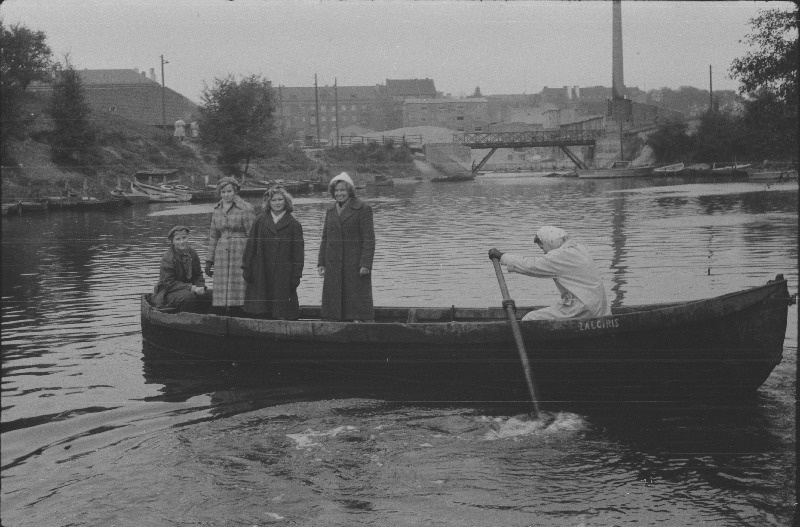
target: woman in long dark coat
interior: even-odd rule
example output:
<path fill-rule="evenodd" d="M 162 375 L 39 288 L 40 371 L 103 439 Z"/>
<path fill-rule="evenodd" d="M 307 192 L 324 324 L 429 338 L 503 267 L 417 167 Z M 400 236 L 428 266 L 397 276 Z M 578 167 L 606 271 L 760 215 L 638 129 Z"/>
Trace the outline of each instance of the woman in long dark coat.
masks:
<path fill-rule="evenodd" d="M 321 310 L 323 319 L 332 320 L 356 320 L 361 321 L 374 320 L 371 275 L 375 249 L 375 239 L 373 221 L 373 213 L 371 207 L 357 198 L 351 178 L 344 172 L 330 180 L 329 190 L 335 202 L 327 208 L 318 260 L 318 273 L 324 277 Z"/>
<path fill-rule="evenodd" d="M 302 226 L 292 215 L 293 208 L 292 197 L 282 186 L 275 186 L 266 192 L 264 198 L 264 210 L 256 219 L 250 231 L 244 251 L 242 262 L 242 274 L 246 283 L 244 302 L 244 312 L 266 318 L 296 320 L 299 316 L 299 305 L 297 291 L 301 278 L 304 264 L 304 243 Z"/>

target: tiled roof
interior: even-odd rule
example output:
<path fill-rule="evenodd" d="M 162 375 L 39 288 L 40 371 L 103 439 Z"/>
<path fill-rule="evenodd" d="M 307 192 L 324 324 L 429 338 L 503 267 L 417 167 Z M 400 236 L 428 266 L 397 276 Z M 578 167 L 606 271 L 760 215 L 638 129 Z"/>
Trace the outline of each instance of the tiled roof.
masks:
<path fill-rule="evenodd" d="M 488 102 L 486 98 L 407 98 L 404 102 L 411 104 L 451 104 L 474 103 L 484 103 Z"/>
<path fill-rule="evenodd" d="M 387 91 L 390 96 L 410 96 L 423 97 L 427 96 L 436 97 L 436 92 L 434 80 L 426 78 L 424 79 L 386 79 L 386 85 Z"/>
<path fill-rule="evenodd" d="M 81 70 L 76 70 L 84 86 L 103 84 L 105 85 L 112 84 L 159 84 L 155 81 L 150 79 L 143 74 L 131 69 L 96 69 L 92 70 L 86 69 Z"/>

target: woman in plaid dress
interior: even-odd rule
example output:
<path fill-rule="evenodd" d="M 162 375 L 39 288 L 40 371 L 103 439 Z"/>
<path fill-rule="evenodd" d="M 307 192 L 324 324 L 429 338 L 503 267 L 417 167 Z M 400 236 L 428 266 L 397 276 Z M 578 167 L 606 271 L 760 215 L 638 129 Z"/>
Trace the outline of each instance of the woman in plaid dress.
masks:
<path fill-rule="evenodd" d="M 254 207 L 238 196 L 240 186 L 234 177 L 227 177 L 220 180 L 217 186 L 221 199 L 215 206 L 212 214 L 208 245 L 205 262 L 205 273 L 211 277 L 215 274 L 212 306 L 217 307 L 225 307 L 234 314 L 240 313 L 245 299 L 245 283 L 241 271 L 242 259 L 247 240 L 247 235 L 255 220 Z"/>

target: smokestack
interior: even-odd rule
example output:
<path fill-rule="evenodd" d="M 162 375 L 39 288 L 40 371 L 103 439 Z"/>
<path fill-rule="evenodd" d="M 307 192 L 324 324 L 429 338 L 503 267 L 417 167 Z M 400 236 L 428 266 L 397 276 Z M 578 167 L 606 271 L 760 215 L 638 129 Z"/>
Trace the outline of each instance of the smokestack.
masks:
<path fill-rule="evenodd" d="M 623 77 L 623 52 L 622 41 L 621 0 L 613 0 L 612 33 L 613 33 L 612 48 L 612 99 L 625 99 L 625 89 Z"/>
<path fill-rule="evenodd" d="M 150 78 L 152 81 L 156 81 L 155 72 L 154 68 L 150 68 Z"/>

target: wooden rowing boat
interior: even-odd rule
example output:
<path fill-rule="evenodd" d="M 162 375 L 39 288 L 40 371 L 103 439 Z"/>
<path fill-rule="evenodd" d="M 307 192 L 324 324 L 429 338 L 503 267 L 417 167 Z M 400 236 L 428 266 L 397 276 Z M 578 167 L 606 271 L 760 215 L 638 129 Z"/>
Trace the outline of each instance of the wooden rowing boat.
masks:
<path fill-rule="evenodd" d="M 653 175 L 654 167 L 650 166 L 632 166 L 630 161 L 614 161 L 610 167 L 581 170 L 577 173 L 579 178 L 590 179 L 626 178 L 633 177 L 645 177 Z"/>
<path fill-rule="evenodd" d="M 70 209 L 83 211 L 92 210 L 115 210 L 121 207 L 124 203 L 117 199 L 100 199 L 95 197 L 77 196 L 52 196 L 47 198 L 51 208 L 58 208 L 64 210 Z"/>
<path fill-rule="evenodd" d="M 150 196 L 144 193 L 132 192 L 125 191 L 121 189 L 112 189 L 110 192 L 114 198 L 122 201 L 130 205 L 148 203 L 150 200 Z"/>
<path fill-rule="evenodd" d="M 699 397 L 756 391 L 781 360 L 788 308 L 794 301 L 781 274 L 765 285 L 704 300 L 616 308 L 611 316 L 593 319 L 519 322 L 539 391 L 546 397 L 577 399 L 596 397 L 598 393 L 620 392 L 642 396 Z M 375 323 L 320 321 L 320 306 L 302 306 L 300 321 L 263 320 L 202 314 L 164 312 L 150 305 L 149 294 L 141 296 L 141 319 L 143 339 L 150 346 L 191 360 L 255 361 L 275 367 L 334 368 L 375 374 L 406 375 L 435 382 L 475 379 L 483 383 L 507 383 L 526 393 L 513 336 L 503 308 L 423 308 L 377 307 Z M 534 308 L 517 308 L 518 317 Z"/>
<path fill-rule="evenodd" d="M 15 200 L 2 203 L 2 215 L 17 215 L 21 213 L 21 205 L 19 200 Z"/>
<path fill-rule="evenodd" d="M 653 169 L 653 173 L 657 175 L 662 174 L 668 174 L 678 172 L 684 170 L 684 163 L 676 163 L 678 164 L 673 164 L 660 167 Z"/>
<path fill-rule="evenodd" d="M 184 202 L 192 200 L 192 195 L 190 192 L 176 191 L 168 191 L 159 187 L 131 181 L 131 190 L 140 193 L 148 194 L 150 202 Z"/>

